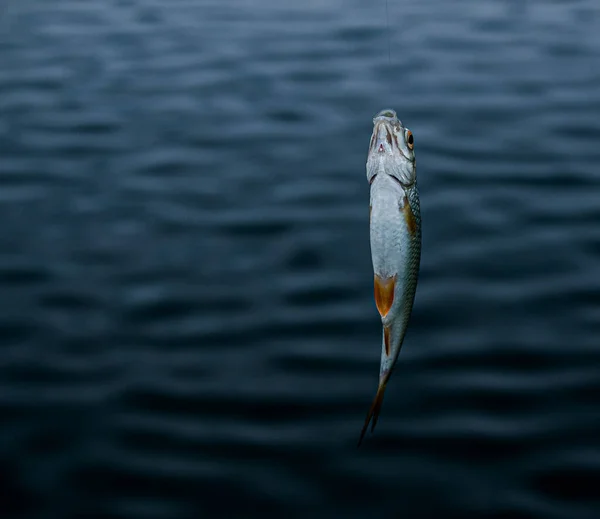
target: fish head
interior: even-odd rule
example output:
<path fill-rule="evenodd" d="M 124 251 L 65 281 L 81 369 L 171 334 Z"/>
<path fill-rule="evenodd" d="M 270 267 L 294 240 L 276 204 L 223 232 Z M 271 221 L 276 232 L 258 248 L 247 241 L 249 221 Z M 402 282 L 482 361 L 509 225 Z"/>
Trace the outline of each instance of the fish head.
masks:
<path fill-rule="evenodd" d="M 404 127 L 402 123 L 398 118 L 394 110 L 386 109 L 378 113 L 373 120 L 374 125 L 367 160 L 367 178 L 370 183 L 376 175 L 381 173 L 390 175 L 400 182 L 403 187 L 408 188 L 416 182 L 416 164 L 414 150 L 414 141 L 412 133 L 409 129 Z"/>

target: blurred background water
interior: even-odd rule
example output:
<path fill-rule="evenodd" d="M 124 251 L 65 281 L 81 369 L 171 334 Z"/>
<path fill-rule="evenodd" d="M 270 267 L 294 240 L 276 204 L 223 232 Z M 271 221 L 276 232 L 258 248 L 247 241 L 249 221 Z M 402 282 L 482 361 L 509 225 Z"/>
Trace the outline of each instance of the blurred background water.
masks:
<path fill-rule="evenodd" d="M 343 517 L 592 519 L 600 517 L 600 197 L 600 4 L 595 0 L 478 1 L 389 0 L 389 35 L 384 0 L 307 0 L 298 3 L 275 0 L 97 0 L 6 0 L 0 11 L 0 518 L 160 518 Z M 381 331 L 373 299 L 365 161 L 374 113 L 391 106 L 415 135 L 423 221 L 422 269 L 411 326 L 375 433 L 356 451 L 356 440 L 377 385 Z"/>

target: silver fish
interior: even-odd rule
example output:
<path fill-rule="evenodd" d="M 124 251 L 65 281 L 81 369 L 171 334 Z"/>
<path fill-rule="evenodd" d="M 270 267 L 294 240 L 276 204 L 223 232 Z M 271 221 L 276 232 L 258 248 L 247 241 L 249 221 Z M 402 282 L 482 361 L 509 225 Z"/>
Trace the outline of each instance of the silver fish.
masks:
<path fill-rule="evenodd" d="M 358 443 L 360 445 L 371 421 L 374 430 L 379 416 L 386 387 L 398 357 L 407 328 L 413 305 L 419 272 L 421 251 L 421 228 L 420 205 L 416 177 L 416 165 L 412 132 L 402 124 L 394 111 L 387 109 L 377 114 L 373 120 L 374 127 L 371 139 L 366 167 L 370 190 L 370 241 L 374 278 L 374 293 L 376 306 L 380 314 L 383 327 L 382 348 L 378 390 L 366 418 Z"/>

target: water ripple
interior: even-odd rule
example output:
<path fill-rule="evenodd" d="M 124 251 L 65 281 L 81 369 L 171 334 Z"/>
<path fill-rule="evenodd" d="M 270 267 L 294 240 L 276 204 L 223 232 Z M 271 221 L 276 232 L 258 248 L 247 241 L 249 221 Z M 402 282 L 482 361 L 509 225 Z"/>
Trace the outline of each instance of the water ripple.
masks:
<path fill-rule="evenodd" d="M 1 517 L 131 517 L 376 516 L 592 519 L 598 516 L 598 330 L 598 188 L 600 76 L 593 62 L 600 48 L 600 25 L 595 2 L 418 2 L 388 5 L 391 31 L 385 30 L 385 6 L 364 1 L 286 3 L 269 0 L 256 2 L 121 0 L 94 3 L 60 0 L 50 5 L 36 0 L 11 4 L 0 18 L 0 213 L 0 286 L 4 302 L 0 328 L 0 451 Z M 357 452 L 354 444 L 378 382 L 381 328 L 374 304 L 368 235 L 368 188 L 364 168 L 372 116 L 384 106 L 392 106 L 415 135 L 423 213 L 423 262 L 413 316 L 399 363 L 389 386 L 376 434 Z"/>

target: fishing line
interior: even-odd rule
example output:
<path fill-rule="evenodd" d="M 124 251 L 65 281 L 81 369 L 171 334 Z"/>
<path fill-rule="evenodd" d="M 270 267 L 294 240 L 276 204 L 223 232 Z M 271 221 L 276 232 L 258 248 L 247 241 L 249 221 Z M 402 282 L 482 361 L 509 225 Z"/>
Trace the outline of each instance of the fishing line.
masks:
<path fill-rule="evenodd" d="M 388 57 L 389 63 L 391 66 L 391 45 L 390 38 L 389 19 L 389 15 L 388 0 L 386 0 L 386 23 L 388 46 Z"/>

